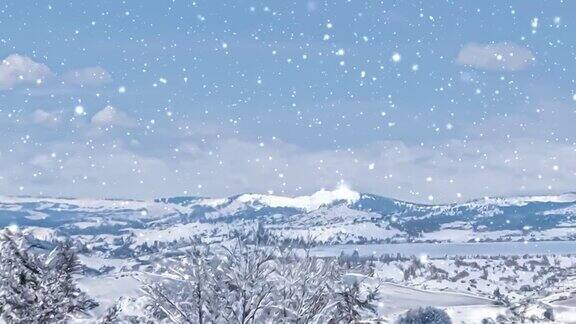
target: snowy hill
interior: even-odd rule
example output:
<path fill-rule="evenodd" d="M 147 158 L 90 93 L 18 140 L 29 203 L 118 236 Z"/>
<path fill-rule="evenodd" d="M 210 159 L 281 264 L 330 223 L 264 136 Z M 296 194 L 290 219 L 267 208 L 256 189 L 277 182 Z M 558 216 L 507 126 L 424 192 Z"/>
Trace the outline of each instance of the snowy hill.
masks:
<path fill-rule="evenodd" d="M 557 196 L 540 196 L 480 199 L 460 204 L 438 205 L 425 205 L 406 202 L 369 194 L 357 193 L 344 187 L 333 191 L 319 191 L 309 196 L 287 197 L 270 195 L 246 194 L 217 199 L 196 197 L 163 198 L 152 201 L 0 197 L 0 226 L 18 225 L 44 238 L 61 234 L 82 237 L 85 241 L 102 240 L 108 242 L 116 238 L 130 239 L 133 246 L 193 238 L 205 242 L 224 241 L 240 235 L 253 235 L 259 226 L 264 229 L 268 238 L 280 241 L 312 241 L 319 244 L 440 241 L 447 242 L 468 242 L 502 240 L 570 240 L 576 237 L 576 194 L 571 193 Z"/>

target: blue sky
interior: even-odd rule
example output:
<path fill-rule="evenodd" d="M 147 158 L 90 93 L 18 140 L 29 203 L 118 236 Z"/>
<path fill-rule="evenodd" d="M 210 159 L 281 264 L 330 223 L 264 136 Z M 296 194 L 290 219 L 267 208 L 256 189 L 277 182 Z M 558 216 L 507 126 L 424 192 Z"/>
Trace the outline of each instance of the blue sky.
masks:
<path fill-rule="evenodd" d="M 146 198 L 177 195 L 223 196 L 247 191 L 299 195 L 345 183 L 354 189 L 413 201 L 434 202 L 459 201 L 488 195 L 547 194 L 576 190 L 575 135 L 572 124 L 576 116 L 575 4 L 567 1 L 349 1 L 5 1 L 0 10 L 0 129 L 0 193 L 10 195 Z"/>

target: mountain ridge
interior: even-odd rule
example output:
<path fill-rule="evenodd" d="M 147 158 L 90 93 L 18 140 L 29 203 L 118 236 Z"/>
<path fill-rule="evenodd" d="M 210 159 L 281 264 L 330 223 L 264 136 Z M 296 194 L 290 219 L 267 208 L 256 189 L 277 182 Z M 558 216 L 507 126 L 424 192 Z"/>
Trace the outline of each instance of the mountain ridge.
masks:
<path fill-rule="evenodd" d="M 401 203 L 424 206 L 448 206 L 469 204 L 478 202 L 516 200 L 521 201 L 547 201 L 560 200 L 567 197 L 567 202 L 576 202 L 576 191 L 570 191 L 558 194 L 540 195 L 535 194 L 531 195 L 490 196 L 474 198 L 460 202 L 448 202 L 433 204 L 434 203 L 418 202 L 365 192 L 354 191 L 346 187 L 340 187 L 332 191 L 323 189 L 309 195 L 295 196 L 267 194 L 252 192 L 247 192 L 225 197 L 193 196 L 171 196 L 148 199 L 114 198 L 73 197 L 43 196 L 34 196 L 26 195 L 22 196 L 14 195 L 0 195 L 0 203 L 12 201 L 32 200 L 33 201 L 51 200 L 66 201 L 100 201 L 126 203 L 143 203 L 150 202 L 179 203 L 176 201 L 185 201 L 189 202 L 204 201 L 219 201 L 232 200 L 243 197 L 256 197 L 289 199 L 308 198 L 320 193 L 332 193 L 340 191 L 347 191 L 353 194 L 357 194 L 361 197 L 368 196 L 389 200 Z"/>
<path fill-rule="evenodd" d="M 276 242 L 294 242 L 306 239 L 316 244 L 432 242 L 460 242 L 546 240 L 576 240 L 576 194 L 544 195 L 486 198 L 457 203 L 432 205 L 408 202 L 366 193 L 361 193 L 342 187 L 332 191 L 321 190 L 309 196 L 288 197 L 257 194 L 242 194 L 224 198 L 182 197 L 162 198 L 151 200 L 128 200 L 10 197 L 0 196 L 0 226 L 17 226 L 42 229 L 43 233 L 51 229 L 71 236 L 82 236 L 92 240 L 136 237 L 138 242 L 170 241 L 193 237 L 207 242 L 229 240 L 240 235 L 253 235 L 257 227 L 263 227 Z"/>

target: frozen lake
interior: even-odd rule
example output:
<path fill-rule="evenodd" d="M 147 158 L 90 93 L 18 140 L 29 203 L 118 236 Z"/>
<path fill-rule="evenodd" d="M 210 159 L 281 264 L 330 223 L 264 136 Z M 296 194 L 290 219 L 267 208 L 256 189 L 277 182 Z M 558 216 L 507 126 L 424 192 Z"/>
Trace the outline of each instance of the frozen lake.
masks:
<path fill-rule="evenodd" d="M 351 254 L 357 250 L 361 256 L 374 255 L 379 256 L 383 254 L 394 254 L 399 253 L 403 255 L 427 255 L 431 257 L 452 256 L 489 255 L 487 256 L 506 255 L 545 254 L 576 254 L 576 241 L 543 241 L 539 242 L 497 242 L 475 243 L 412 243 L 390 244 L 345 245 L 323 246 L 312 248 L 310 252 L 314 255 L 319 256 L 338 256 L 343 252 L 347 254 Z"/>

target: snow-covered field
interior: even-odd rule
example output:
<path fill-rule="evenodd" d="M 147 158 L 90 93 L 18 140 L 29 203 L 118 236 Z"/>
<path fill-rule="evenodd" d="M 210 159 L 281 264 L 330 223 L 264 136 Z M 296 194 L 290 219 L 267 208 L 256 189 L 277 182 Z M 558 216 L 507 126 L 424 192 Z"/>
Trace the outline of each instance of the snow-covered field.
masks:
<path fill-rule="evenodd" d="M 421 256 L 425 255 L 431 257 L 454 256 L 472 256 L 476 255 L 491 256 L 538 255 L 557 255 L 576 254 L 576 241 L 540 241 L 532 242 L 526 241 L 524 242 L 494 242 L 472 243 L 408 243 L 386 244 L 358 244 L 326 245 L 316 246 L 308 250 L 313 254 L 318 256 L 335 257 L 342 253 L 351 254 L 356 251 L 362 256 L 366 256 L 388 254 L 398 254 L 409 256 Z"/>
<path fill-rule="evenodd" d="M 340 260 L 353 264 L 370 262 L 374 270 L 372 275 L 362 282 L 371 287 L 378 287 L 377 311 L 374 318 L 391 321 L 410 309 L 425 306 L 432 306 L 446 311 L 455 323 L 478 323 L 485 318 L 529 319 L 538 322 L 546 322 L 545 311 L 551 309 L 556 321 L 563 323 L 576 322 L 576 256 L 543 255 L 537 254 L 520 256 L 509 254 L 501 255 L 432 257 L 422 255 L 410 257 L 384 254 L 366 258 L 359 255 L 340 256 Z M 128 307 L 139 307 L 145 304 L 142 299 L 141 283 L 154 263 L 163 264 L 171 251 L 165 251 L 159 255 L 133 259 L 115 259 L 104 256 L 81 256 L 81 263 L 94 270 L 111 267 L 106 273 L 80 277 L 79 286 L 101 303 L 94 313 L 100 313 L 120 301 Z"/>

